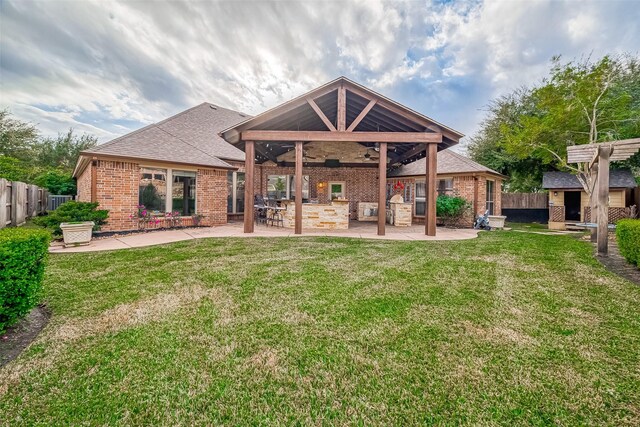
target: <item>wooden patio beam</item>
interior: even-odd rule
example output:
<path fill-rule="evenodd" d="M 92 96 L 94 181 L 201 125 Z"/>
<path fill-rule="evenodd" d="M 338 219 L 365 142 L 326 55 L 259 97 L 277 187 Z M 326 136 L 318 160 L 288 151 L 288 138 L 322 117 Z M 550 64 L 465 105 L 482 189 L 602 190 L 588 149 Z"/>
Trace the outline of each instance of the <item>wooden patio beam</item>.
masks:
<path fill-rule="evenodd" d="M 394 163 L 400 163 L 408 159 L 425 151 L 425 147 L 421 145 L 419 145 L 413 148 L 412 148 L 403 154 L 399 155 L 398 157 L 394 159 Z"/>
<path fill-rule="evenodd" d="M 337 130 L 343 132 L 346 128 L 346 90 L 342 83 L 338 89 L 337 106 Z"/>
<path fill-rule="evenodd" d="M 607 255 L 608 251 L 608 227 L 609 217 L 608 213 L 609 203 L 609 164 L 610 166 L 609 157 L 612 150 L 608 147 L 599 147 L 597 187 L 598 194 L 597 213 L 597 249 L 599 255 Z"/>
<path fill-rule="evenodd" d="M 346 130 L 348 132 L 352 132 L 364 118 L 375 105 L 378 102 L 374 99 L 369 102 L 354 120 Z"/>
<path fill-rule="evenodd" d="M 244 233 L 254 233 L 254 185 L 255 153 L 255 148 L 254 141 L 245 141 L 245 193 L 244 216 Z"/>
<path fill-rule="evenodd" d="M 256 153 L 262 156 L 275 163 L 277 163 L 278 162 L 277 157 L 270 153 L 260 144 L 255 144 L 254 147 Z"/>
<path fill-rule="evenodd" d="M 436 124 L 427 120 L 416 113 L 412 114 L 406 111 L 399 106 L 378 97 L 374 97 L 377 101 L 378 105 L 394 113 L 411 123 L 423 126 L 433 130 L 437 127 L 440 131 L 436 133 L 442 134 L 455 141 L 458 141 L 461 137 L 446 129 L 442 128 Z M 371 94 L 350 85 L 348 90 L 368 100 L 372 99 Z"/>
<path fill-rule="evenodd" d="M 252 141 L 279 141 L 283 142 L 288 141 L 292 142 L 299 141 L 349 142 L 378 142 L 401 143 L 438 143 L 442 142 L 442 133 L 412 132 L 366 132 L 326 131 L 291 131 L 269 130 L 249 130 L 242 132 L 242 139 Z"/>
<path fill-rule="evenodd" d="M 436 185 L 437 163 L 437 144 L 429 144 L 426 148 L 426 166 L 425 187 L 426 195 L 425 234 L 428 236 L 436 236 Z"/>
<path fill-rule="evenodd" d="M 327 127 L 330 131 L 336 131 L 337 129 L 320 108 L 315 102 L 312 98 L 308 97 L 306 99 L 308 103 Z"/>
<path fill-rule="evenodd" d="M 294 179 L 295 187 L 295 205 L 294 234 L 302 234 L 302 211 L 303 207 L 302 203 L 303 169 L 303 141 L 296 141 L 295 146 L 295 175 Z"/>
<path fill-rule="evenodd" d="M 378 229 L 377 233 L 380 237 L 385 235 L 386 211 L 386 185 L 387 155 L 387 142 L 379 142 L 379 166 L 378 170 L 379 180 L 378 209 Z"/>

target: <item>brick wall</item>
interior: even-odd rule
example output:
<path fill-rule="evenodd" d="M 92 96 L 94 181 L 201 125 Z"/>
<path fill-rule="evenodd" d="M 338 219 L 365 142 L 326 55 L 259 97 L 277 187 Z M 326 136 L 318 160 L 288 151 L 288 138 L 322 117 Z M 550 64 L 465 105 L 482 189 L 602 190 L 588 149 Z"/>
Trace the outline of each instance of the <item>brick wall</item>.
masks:
<path fill-rule="evenodd" d="M 197 213 L 204 216 L 202 223 L 204 225 L 215 225 L 226 224 L 227 220 L 227 170 L 202 169 L 198 169 L 196 180 L 196 197 Z"/>
<path fill-rule="evenodd" d="M 137 222 L 128 217 L 134 213 L 139 201 L 140 166 L 136 163 L 117 161 L 97 160 L 97 200 L 100 204 L 100 208 L 109 210 L 109 217 L 108 222 L 101 230 L 106 231 L 116 231 L 137 229 Z M 202 225 L 218 225 L 227 223 L 226 205 L 227 189 L 227 170 L 198 169 L 196 179 L 196 199 L 197 213 L 204 215 Z M 91 184 L 90 180 L 91 172 L 90 166 L 78 177 L 78 196 L 81 201 L 90 201 Z"/>
<path fill-rule="evenodd" d="M 97 160 L 97 200 L 100 204 L 100 208 L 109 210 L 109 216 L 108 223 L 102 227 L 103 231 L 129 230 L 138 228 L 136 222 L 128 217 L 135 211 L 138 201 L 139 164 L 121 161 Z M 90 171 L 90 166 L 85 171 Z"/>
<path fill-rule="evenodd" d="M 77 178 L 77 200 L 81 202 L 91 202 L 91 164 L 89 164 L 84 170 Z"/>
<path fill-rule="evenodd" d="M 462 226 L 472 226 L 475 218 L 480 212 L 484 213 L 485 207 L 485 199 L 480 196 L 482 186 L 482 197 L 484 197 L 486 190 L 486 182 L 483 177 L 475 177 L 471 175 L 453 176 L 453 192 L 471 203 L 472 207 L 470 212 L 462 218 L 459 224 Z M 477 186 L 477 199 L 474 200 L 476 184 Z"/>
<path fill-rule="evenodd" d="M 358 201 L 369 202 L 378 202 L 378 168 L 352 168 L 342 167 L 336 168 L 314 167 L 303 167 L 303 175 L 309 175 L 309 189 L 311 199 L 317 199 L 319 203 L 330 203 L 329 194 L 326 188 L 319 192 L 316 185 L 320 182 L 346 182 L 346 197 L 350 202 L 349 210 L 351 219 L 357 219 L 357 205 Z M 267 191 L 267 176 L 272 175 L 294 175 L 296 170 L 292 167 L 285 167 L 264 165 L 256 169 L 255 183 L 256 193 L 266 195 Z"/>

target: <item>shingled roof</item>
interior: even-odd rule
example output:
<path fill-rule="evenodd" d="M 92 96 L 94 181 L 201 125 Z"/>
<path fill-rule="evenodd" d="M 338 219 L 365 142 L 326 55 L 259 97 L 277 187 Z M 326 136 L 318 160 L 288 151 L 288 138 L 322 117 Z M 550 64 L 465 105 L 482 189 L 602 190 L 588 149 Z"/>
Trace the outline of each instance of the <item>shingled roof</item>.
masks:
<path fill-rule="evenodd" d="M 437 152 L 437 173 L 442 175 L 464 173 L 488 173 L 502 176 L 501 174 L 474 161 L 462 155 L 448 149 Z M 420 176 L 425 175 L 426 167 L 426 158 L 422 158 L 418 160 L 400 167 L 389 172 L 388 177 Z"/>
<path fill-rule="evenodd" d="M 553 172 L 544 172 L 542 187 L 546 189 L 582 189 L 583 187 L 576 176 L 570 173 L 553 171 Z M 635 188 L 637 185 L 634 176 L 630 170 L 611 170 L 609 176 L 610 188 Z"/>
<path fill-rule="evenodd" d="M 171 162 L 192 164 L 206 166 L 228 168 L 232 167 L 223 160 L 244 161 L 244 152 L 226 142 L 217 134 L 224 129 L 245 120 L 251 116 L 209 103 L 203 103 L 157 123 L 145 127 L 83 152 L 84 155 L 97 154 Z"/>

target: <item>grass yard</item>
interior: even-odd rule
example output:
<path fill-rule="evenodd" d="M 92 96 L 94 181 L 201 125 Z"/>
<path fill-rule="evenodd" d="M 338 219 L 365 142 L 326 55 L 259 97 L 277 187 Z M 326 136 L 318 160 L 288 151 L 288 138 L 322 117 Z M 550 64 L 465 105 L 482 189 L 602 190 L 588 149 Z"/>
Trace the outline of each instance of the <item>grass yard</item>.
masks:
<path fill-rule="evenodd" d="M 102 253 L 52 255 L 47 272 L 45 298 L 53 314 L 51 323 L 20 357 L 0 370 L 0 423 L 15 425 L 143 424 L 274 425 L 425 425 L 640 425 L 640 287 L 609 273 L 593 258 L 591 246 L 572 237 L 511 232 L 491 232 L 473 240 L 453 242 L 400 242 L 330 238 L 206 239 L 148 248 Z"/>

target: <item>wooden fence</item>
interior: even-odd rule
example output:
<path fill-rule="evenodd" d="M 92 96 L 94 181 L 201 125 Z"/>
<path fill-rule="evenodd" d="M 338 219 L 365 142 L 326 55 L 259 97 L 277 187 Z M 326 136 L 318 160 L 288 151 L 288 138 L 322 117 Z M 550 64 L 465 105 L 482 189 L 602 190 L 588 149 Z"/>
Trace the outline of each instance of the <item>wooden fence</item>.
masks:
<path fill-rule="evenodd" d="M 506 216 L 508 221 L 513 222 L 519 222 L 526 223 L 530 222 L 547 223 L 549 219 L 549 198 L 548 193 L 502 193 L 501 197 L 502 209 L 502 214 Z"/>
<path fill-rule="evenodd" d="M 544 209 L 548 208 L 549 198 L 548 193 L 502 193 L 502 209 Z"/>
<path fill-rule="evenodd" d="M 10 181 L 0 178 L 0 229 L 9 226 L 18 226 L 24 224 L 27 219 L 43 213 L 47 210 L 47 204 L 48 192 L 45 190 L 34 185 L 30 185 L 22 182 Z"/>

